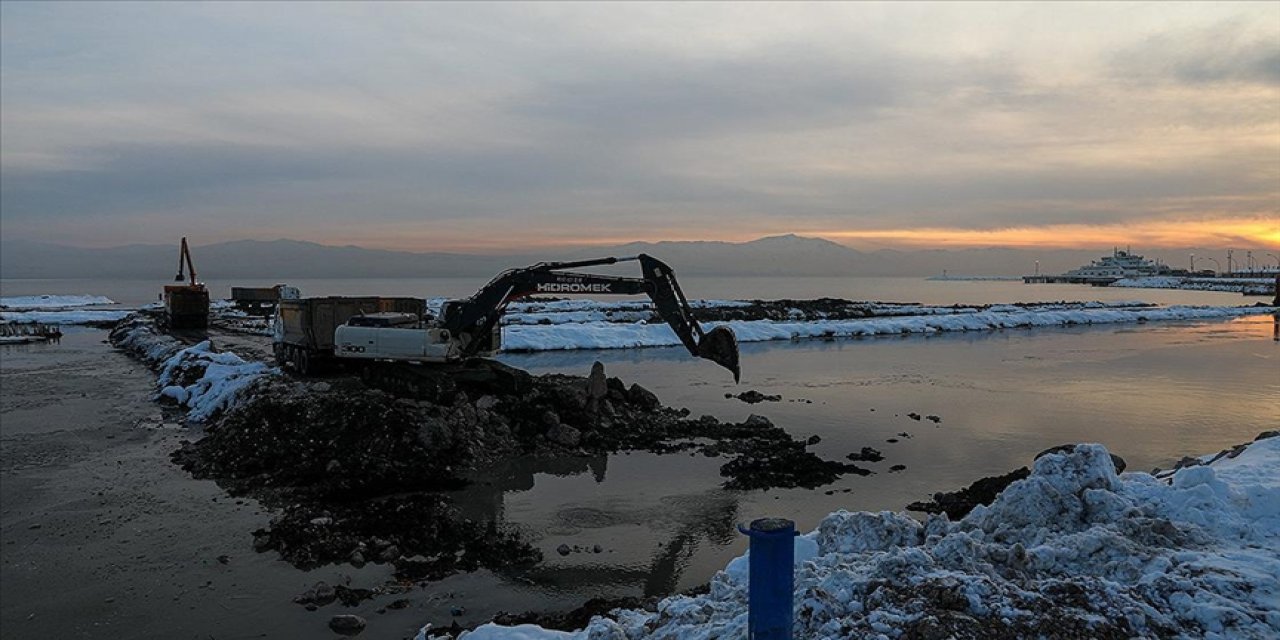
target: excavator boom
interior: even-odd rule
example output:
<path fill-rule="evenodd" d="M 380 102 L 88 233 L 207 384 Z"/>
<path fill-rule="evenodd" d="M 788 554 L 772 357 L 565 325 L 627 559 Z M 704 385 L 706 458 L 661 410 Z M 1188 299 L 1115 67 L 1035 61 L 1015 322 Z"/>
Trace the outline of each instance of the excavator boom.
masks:
<path fill-rule="evenodd" d="M 674 331 L 691 354 L 717 363 L 733 372 L 736 383 L 740 377 L 739 351 L 736 338 L 731 329 L 721 326 L 705 332 L 696 319 L 670 267 L 656 258 L 642 254 L 633 257 L 619 258 L 612 257 L 572 262 L 548 262 L 502 272 L 472 297 L 446 305 L 439 324 L 460 340 L 462 353 L 472 356 L 480 351 L 510 302 L 523 297 L 540 294 L 647 295 L 654 303 L 656 312 Z M 574 272 L 566 269 L 613 264 L 639 260 L 643 278 L 633 278 Z"/>

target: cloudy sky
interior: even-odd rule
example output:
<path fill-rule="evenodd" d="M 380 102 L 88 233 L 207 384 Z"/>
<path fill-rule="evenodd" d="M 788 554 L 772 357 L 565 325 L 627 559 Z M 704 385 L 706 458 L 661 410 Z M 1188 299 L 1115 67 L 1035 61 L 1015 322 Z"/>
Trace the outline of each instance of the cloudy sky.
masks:
<path fill-rule="evenodd" d="M 536 246 L 672 239 L 742 240 L 794 231 L 859 246 L 1111 245 L 1280 247 L 1280 3 L 1230 4 L 658 4 L 5 3 L 0 4 L 0 222 L 5 238 L 100 246 L 191 237 L 199 242 L 280 237 L 410 250 L 521 250 Z"/>

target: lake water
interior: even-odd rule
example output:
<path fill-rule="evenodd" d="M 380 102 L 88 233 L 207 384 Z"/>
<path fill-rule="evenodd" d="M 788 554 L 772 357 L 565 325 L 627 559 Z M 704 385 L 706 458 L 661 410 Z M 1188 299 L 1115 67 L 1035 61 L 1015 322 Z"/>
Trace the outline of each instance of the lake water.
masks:
<path fill-rule="evenodd" d="M 868 445 L 884 452 L 884 462 L 860 464 L 876 471 L 871 477 L 850 476 L 819 490 L 728 491 L 721 488 L 720 457 L 638 454 L 516 461 L 484 471 L 456 498 L 470 516 L 500 520 L 523 530 L 546 556 L 537 567 L 455 576 L 412 592 L 412 608 L 379 617 L 380 599 L 347 611 L 372 619 L 363 637 L 404 637 L 426 622 L 449 625 L 453 607 L 464 606 L 461 624 L 479 623 L 499 611 L 571 609 L 589 598 L 665 594 L 700 585 L 747 546 L 734 525 L 765 516 L 789 517 L 807 531 L 833 510 L 900 510 L 908 503 L 1028 464 L 1037 452 L 1060 443 L 1103 442 L 1138 471 L 1167 465 L 1183 455 L 1213 452 L 1280 426 L 1280 348 L 1272 315 L 1224 321 L 1058 328 L 823 341 L 756 343 L 742 345 L 743 382 L 737 386 L 723 369 L 673 348 L 508 354 L 500 359 L 533 372 L 587 373 L 595 359 L 604 363 L 607 373 L 650 388 L 667 404 L 732 422 L 761 414 L 797 436 L 821 436 L 813 451 L 835 460 Z M 942 282 L 908 278 L 826 278 L 746 279 L 684 278 L 684 290 L 693 298 L 837 297 L 942 304 L 1061 300 L 1141 300 L 1160 303 L 1238 305 L 1258 300 L 1225 293 L 1095 288 L 1075 285 L 1026 285 L 1016 282 Z M 216 592 L 223 610 L 252 612 L 243 620 L 193 602 L 192 616 L 228 618 L 218 625 L 233 635 L 262 630 L 322 634 L 327 615 L 310 615 L 288 601 L 316 579 L 336 580 L 353 573 L 345 566 L 304 573 L 248 551 L 249 526 L 239 523 L 199 539 L 198 569 L 209 574 L 210 558 L 229 548 L 242 585 L 253 584 L 253 601 L 243 600 L 243 591 Z M 474 292 L 483 279 L 294 281 L 306 295 L 366 294 L 459 296 Z M 126 305 L 148 302 L 163 281 L 2 281 L 2 295 L 104 294 Z M 723 396 L 749 389 L 783 396 L 783 402 L 749 405 Z M 216 497 L 216 490 L 159 465 L 169 487 L 195 487 Z M 178 617 L 150 632 L 190 631 Z M 115 580 L 143 584 L 154 575 L 125 573 Z M 940 425 L 908 418 L 909 412 L 940 415 Z M 561 543 L 602 552 L 557 554 Z M 73 359 L 59 366 L 78 370 L 97 365 Z M 207 578 L 177 568 L 178 576 L 198 584 Z M 216 296 L 226 295 L 229 283 L 211 283 Z M 356 579 L 377 580 L 372 565 Z M 20 352 L 25 360 L 40 359 L 34 350 Z M 128 604 L 148 616 L 144 601 Z M 120 556 L 140 551 L 125 545 Z M 94 352 L 93 358 L 124 356 Z"/>
<path fill-rule="evenodd" d="M 1225 322 L 1072 328 L 791 343 L 743 344 L 743 382 L 736 388 L 716 366 L 690 359 L 678 349 L 509 355 L 504 361 L 530 370 L 586 373 L 594 359 L 604 362 L 607 372 L 651 388 L 668 404 L 731 421 L 760 413 L 798 436 L 817 435 L 823 440 L 812 449 L 825 457 L 840 458 L 867 445 L 883 451 L 884 462 L 862 464 L 878 471 L 871 477 L 852 476 L 819 490 L 732 492 L 717 489 L 719 459 L 617 455 L 571 474 L 544 473 L 503 493 L 503 516 L 544 536 L 545 552 L 561 544 L 603 544 L 617 551 L 603 562 L 595 556 L 559 558 L 551 552 L 540 571 L 544 580 L 572 585 L 581 594 L 641 591 L 635 576 L 648 575 L 644 588 L 696 586 L 746 547 L 732 525 L 765 516 L 788 517 L 807 531 L 832 510 L 900 510 L 910 502 L 1030 463 L 1036 452 L 1063 443 L 1100 442 L 1127 459 L 1131 470 L 1149 470 L 1185 455 L 1215 451 L 1280 426 L 1280 343 L 1273 342 L 1273 317 L 1261 316 Z M 747 389 L 783 395 L 783 402 L 747 405 L 723 395 Z M 942 417 L 939 425 L 907 418 L 911 412 Z M 894 464 L 906 464 L 905 472 L 886 472 Z"/>

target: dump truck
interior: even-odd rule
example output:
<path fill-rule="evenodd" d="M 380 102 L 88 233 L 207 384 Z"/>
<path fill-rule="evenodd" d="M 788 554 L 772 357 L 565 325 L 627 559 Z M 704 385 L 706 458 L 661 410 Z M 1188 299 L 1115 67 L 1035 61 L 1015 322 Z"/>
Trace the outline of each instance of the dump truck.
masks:
<path fill-rule="evenodd" d="M 339 297 L 335 296 L 279 300 L 273 320 L 273 348 L 276 361 L 282 366 L 287 365 L 303 375 L 308 375 L 330 363 L 335 356 L 334 341 L 336 330 L 354 317 L 387 313 L 397 314 L 414 323 L 420 322 L 425 310 L 425 299 L 409 297 Z"/>
<path fill-rule="evenodd" d="M 277 312 L 276 358 L 305 374 L 316 357 L 331 357 L 352 362 L 455 363 L 492 354 L 501 348 L 501 318 L 510 302 L 536 294 L 648 295 L 656 312 L 672 329 L 691 355 L 715 362 L 731 371 L 736 382 L 740 375 L 738 342 L 731 329 L 722 326 L 703 331 L 668 265 L 646 254 L 622 258 L 612 257 L 570 262 L 546 262 L 502 272 L 469 298 L 444 302 L 438 317 L 424 317 L 421 299 L 413 309 L 387 304 L 352 305 L 349 298 L 282 301 Z M 638 261 L 643 275 L 639 278 L 575 272 L 569 269 Z"/>
<path fill-rule="evenodd" d="M 237 308 L 252 316 L 270 317 L 279 301 L 287 299 L 297 299 L 301 297 L 298 288 L 284 284 L 277 284 L 271 287 L 231 287 L 231 300 Z"/>

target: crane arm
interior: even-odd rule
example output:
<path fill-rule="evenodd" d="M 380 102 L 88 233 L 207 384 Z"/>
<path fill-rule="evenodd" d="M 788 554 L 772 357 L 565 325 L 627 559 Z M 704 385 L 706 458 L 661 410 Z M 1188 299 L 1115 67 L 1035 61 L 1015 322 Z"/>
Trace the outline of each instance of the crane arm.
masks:
<path fill-rule="evenodd" d="M 180 252 L 178 264 L 178 272 L 175 278 L 175 282 L 182 282 L 185 278 L 183 273 L 184 263 L 189 274 L 191 287 L 197 286 L 197 276 L 186 237 L 182 237 L 180 247 Z"/>
<path fill-rule="evenodd" d="M 697 321 L 670 267 L 656 258 L 642 254 L 634 257 L 620 258 L 613 257 L 571 262 L 549 262 L 506 271 L 496 277 L 470 298 L 446 305 L 440 324 L 461 340 L 463 354 L 474 355 L 497 324 L 509 303 L 520 298 L 538 294 L 646 295 L 654 302 L 656 312 L 673 330 L 692 355 L 711 360 L 733 372 L 736 382 L 740 377 L 739 355 L 736 337 L 728 327 L 719 327 L 705 332 Z M 643 278 L 634 278 L 565 271 L 574 268 L 615 264 L 634 260 L 640 263 Z"/>

